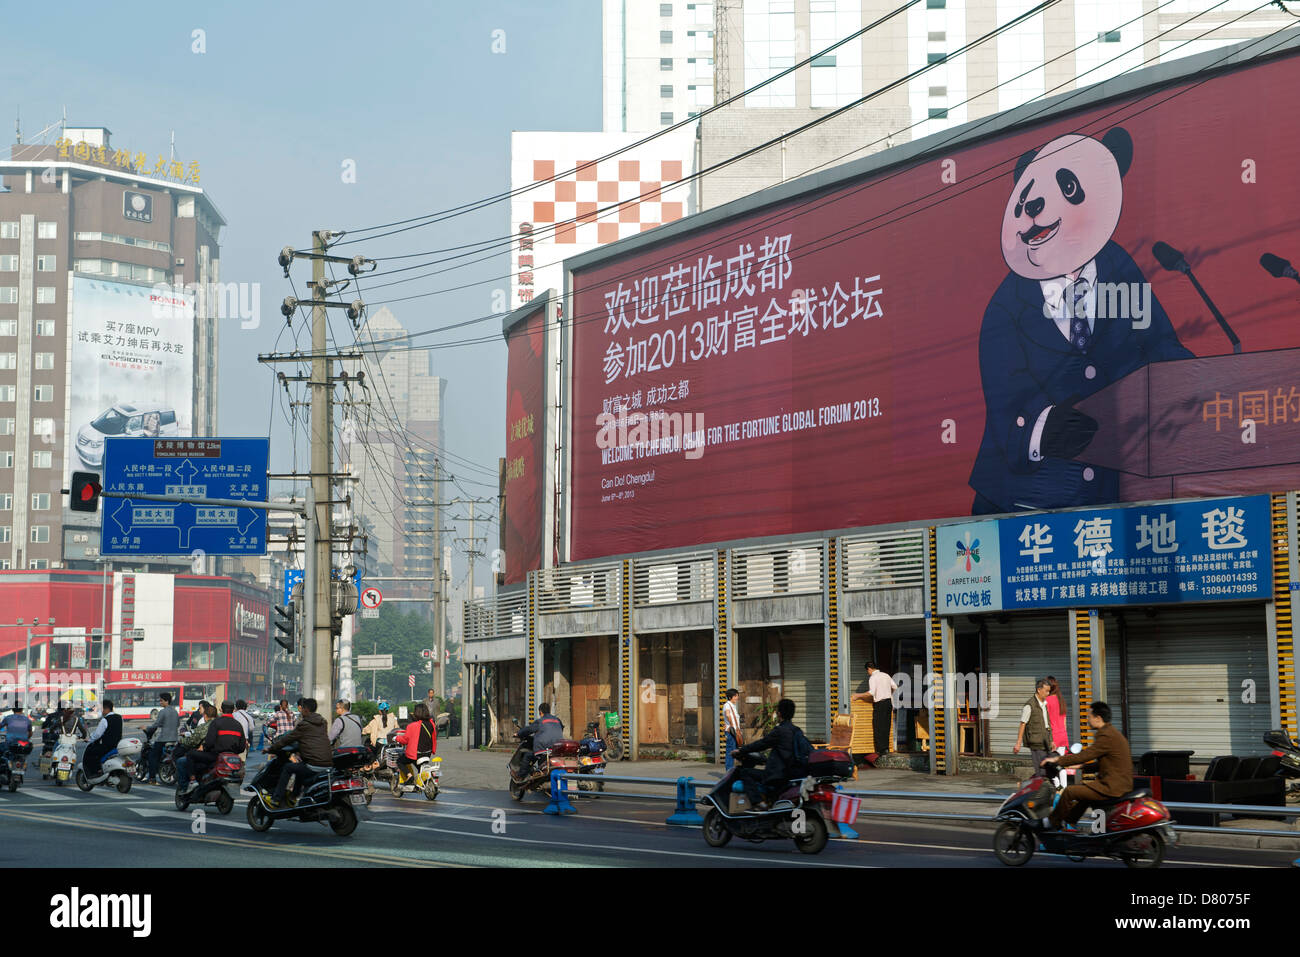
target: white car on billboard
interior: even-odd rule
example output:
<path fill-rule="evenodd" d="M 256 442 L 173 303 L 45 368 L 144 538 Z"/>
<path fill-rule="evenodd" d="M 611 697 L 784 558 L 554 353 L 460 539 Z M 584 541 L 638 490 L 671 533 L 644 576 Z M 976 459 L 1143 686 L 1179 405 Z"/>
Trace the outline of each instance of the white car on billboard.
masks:
<path fill-rule="evenodd" d="M 86 466 L 97 469 L 103 465 L 105 442 L 108 437 L 150 437 L 179 435 L 175 411 L 154 405 L 119 404 L 107 409 L 90 422 L 82 425 L 77 434 L 76 449 L 79 457 Z"/>

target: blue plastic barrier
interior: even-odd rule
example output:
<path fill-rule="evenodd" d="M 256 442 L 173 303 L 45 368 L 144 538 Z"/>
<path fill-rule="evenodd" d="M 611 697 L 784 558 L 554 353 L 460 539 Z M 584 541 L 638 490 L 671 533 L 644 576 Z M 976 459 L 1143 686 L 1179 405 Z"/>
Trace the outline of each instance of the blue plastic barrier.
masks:
<path fill-rule="evenodd" d="M 695 803 L 693 779 L 689 777 L 682 777 L 677 780 L 676 806 L 672 815 L 667 818 L 666 823 L 670 825 L 702 826 L 703 820 L 695 808 Z"/>
<path fill-rule="evenodd" d="M 576 809 L 569 801 L 567 795 L 567 783 L 562 770 L 556 769 L 551 772 L 551 801 L 543 810 L 545 814 L 559 815 L 576 813 Z"/>

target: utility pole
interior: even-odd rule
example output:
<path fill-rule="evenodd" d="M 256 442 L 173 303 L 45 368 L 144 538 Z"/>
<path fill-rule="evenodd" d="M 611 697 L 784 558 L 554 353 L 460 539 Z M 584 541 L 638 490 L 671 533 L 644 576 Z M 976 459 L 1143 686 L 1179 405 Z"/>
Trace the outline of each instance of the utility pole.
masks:
<path fill-rule="evenodd" d="M 307 542 L 306 547 L 314 550 L 315 558 L 305 579 L 306 597 L 313 605 L 313 626 L 307 640 L 313 652 L 313 671 L 305 676 L 306 697 L 315 697 L 322 708 L 331 696 L 332 633 L 331 580 L 333 538 L 331 481 L 332 439 L 332 363 L 327 352 L 327 313 L 323 302 L 312 306 L 312 360 L 310 390 L 311 483 L 314 501 L 316 538 Z M 322 300 L 325 289 L 325 262 L 327 231 L 317 230 L 312 233 L 312 299 Z"/>
<path fill-rule="evenodd" d="M 443 557 L 442 552 L 441 521 L 441 492 L 440 463 L 436 458 L 433 465 L 434 473 L 434 560 L 435 592 L 434 610 L 435 616 L 434 629 L 437 678 L 436 686 L 439 699 L 445 698 L 447 686 L 446 677 L 445 634 L 445 617 L 442 600 Z"/>

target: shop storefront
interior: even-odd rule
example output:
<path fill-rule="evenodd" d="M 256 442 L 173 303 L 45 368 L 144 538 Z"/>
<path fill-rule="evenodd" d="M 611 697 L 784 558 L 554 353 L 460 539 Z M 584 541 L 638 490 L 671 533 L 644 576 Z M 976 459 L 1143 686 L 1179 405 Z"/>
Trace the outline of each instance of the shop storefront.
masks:
<path fill-rule="evenodd" d="M 736 629 L 736 641 L 741 717 L 747 740 L 761 728 L 765 720 L 773 721 L 776 705 L 781 698 L 790 698 L 796 705 L 795 721 L 812 741 L 826 741 L 828 736 L 827 658 L 824 625 L 801 625 L 782 628 L 745 627 Z"/>
<path fill-rule="evenodd" d="M 711 755 L 715 740 L 716 695 L 713 691 L 713 634 L 704 630 L 643 635 L 637 637 L 637 737 L 642 753 L 690 751 Z"/>
<path fill-rule="evenodd" d="M 967 753 L 1004 757 L 1011 756 L 1016 743 L 1023 706 L 1034 696 L 1038 678 L 1050 676 L 1057 678 L 1064 707 L 1071 712 L 1074 698 L 1074 669 L 1070 640 L 1068 611 L 1044 614 L 1016 614 L 982 621 L 972 637 L 987 664 L 991 702 L 982 712 L 968 681 L 960 683 L 958 705 L 964 721 L 973 721 L 976 734 L 976 747 Z M 997 676 L 996 698 L 993 695 L 992 676 Z"/>
<path fill-rule="evenodd" d="M 895 699 L 897 705 L 894 717 L 895 749 L 901 752 L 921 753 L 929 748 L 929 711 L 925 704 L 925 677 L 930 668 L 927 658 L 927 644 L 923 619 L 884 619 L 848 624 L 849 656 L 846 666 L 845 691 L 841 699 L 841 713 L 851 708 L 851 695 L 866 690 L 867 675 L 865 667 L 869 661 L 892 676 L 900 687 Z"/>
<path fill-rule="evenodd" d="M 543 700 L 553 703 L 553 712 L 562 719 L 567 733 L 580 735 L 589 724 L 597 721 L 602 713 L 617 710 L 617 675 L 618 663 L 617 640 L 613 635 L 604 636 L 549 639 L 543 642 Z"/>

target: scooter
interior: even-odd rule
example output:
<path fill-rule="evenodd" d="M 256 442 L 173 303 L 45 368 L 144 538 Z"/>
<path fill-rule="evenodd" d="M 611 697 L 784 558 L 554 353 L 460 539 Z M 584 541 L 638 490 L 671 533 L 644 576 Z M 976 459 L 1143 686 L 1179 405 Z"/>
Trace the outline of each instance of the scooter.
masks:
<path fill-rule="evenodd" d="M 323 773 L 315 774 L 302 786 L 297 798 L 282 806 L 273 806 L 271 802 L 279 768 L 287 762 L 288 755 L 283 751 L 276 759 L 268 761 L 254 778 L 250 786 L 254 793 L 247 806 L 247 821 L 254 832 L 265 832 L 278 820 L 316 821 L 326 823 L 338 837 L 350 835 L 359 823 L 354 807 L 365 805 L 364 783 L 356 772 L 367 760 L 366 749 L 341 749 L 335 752 L 332 768 Z M 301 765 L 290 765 L 285 773 L 302 774 Z"/>
<path fill-rule="evenodd" d="M 1272 748 L 1272 754 L 1280 759 L 1278 774 L 1287 780 L 1286 793 L 1286 803 L 1300 803 L 1300 747 L 1282 729 L 1276 729 L 1267 733 L 1263 739 L 1265 744 Z"/>
<path fill-rule="evenodd" d="M 586 736 L 580 741 L 578 750 L 579 774 L 585 776 L 601 776 L 605 774 L 607 761 L 605 757 L 606 743 L 598 735 L 597 725 L 591 722 L 588 726 Z M 578 780 L 578 789 L 582 791 L 604 791 L 604 781 L 598 777 L 594 780 Z"/>
<path fill-rule="evenodd" d="M 708 806 L 703 825 L 703 836 L 709 846 L 719 848 L 725 846 L 733 836 L 755 843 L 775 839 L 793 840 L 799 851 L 808 854 L 819 854 L 826 846 L 829 836 L 826 821 L 835 793 L 835 784 L 852 776 L 853 770 L 852 759 L 845 752 L 822 752 L 833 758 L 813 766 L 803 780 L 793 779 L 769 809 L 761 810 L 750 808 L 739 771 L 756 767 L 760 763 L 754 754 L 740 752 L 735 755 L 737 763 L 701 801 Z"/>
<path fill-rule="evenodd" d="M 523 751 L 532 749 L 532 736 L 517 735 L 520 739 L 520 745 L 507 765 L 509 776 L 509 792 L 512 799 L 520 803 L 529 791 L 537 791 L 550 795 L 551 771 L 559 770 L 569 774 L 579 774 L 579 742 L 568 739 L 564 739 L 545 749 L 534 751 L 526 766 L 523 760 Z"/>
<path fill-rule="evenodd" d="M 0 787 L 7 787 L 10 792 L 17 792 L 24 778 L 26 763 L 26 755 L 30 754 L 32 750 L 31 741 L 24 739 L 7 740 L 0 750 Z"/>
<path fill-rule="evenodd" d="M 1162 863 L 1167 845 L 1178 843 L 1168 810 L 1144 788 L 1093 805 L 1089 817 L 1081 818 L 1079 830 L 1047 830 L 1047 819 L 1059 797 L 1058 787 L 1053 783 L 1060 769 L 1054 761 L 1041 767 L 1033 778 L 1003 803 L 994 818 L 1000 823 L 993 837 L 993 849 L 998 861 L 1009 866 L 1022 866 L 1030 860 L 1036 851 L 1061 855 L 1076 863 L 1092 856 L 1122 860 L 1129 868 L 1154 869 Z"/>
<path fill-rule="evenodd" d="M 231 812 L 244 777 L 244 760 L 239 754 L 219 753 L 215 765 L 198 780 L 183 788 L 178 787 L 174 799 L 177 811 L 186 811 L 191 804 L 214 804 L 219 812 L 224 815 Z"/>
<path fill-rule="evenodd" d="M 162 784 L 170 787 L 176 785 L 176 766 L 174 752 L 179 742 L 172 742 L 162 743 L 163 752 L 158 765 L 158 780 Z M 135 777 L 137 781 L 143 782 L 148 779 L 148 768 L 147 751 L 140 760 L 136 762 Z M 145 742 L 146 747 L 156 747 L 152 742 L 153 735 L 148 735 Z"/>
<path fill-rule="evenodd" d="M 75 782 L 82 791 L 89 792 L 96 786 L 112 780 L 119 793 L 125 794 L 130 791 L 137 760 L 144 744 L 139 738 L 122 738 L 116 748 L 104 755 L 100 773 L 92 778 L 86 771 L 84 765 L 84 752 L 75 772 Z"/>
<path fill-rule="evenodd" d="M 77 752 L 76 747 L 79 735 L 73 732 L 64 732 L 59 734 L 57 744 L 50 756 L 48 775 L 42 774 L 53 780 L 56 786 L 62 787 L 73 775 L 73 771 L 77 763 Z M 44 768 L 44 756 L 41 764 Z"/>
<path fill-rule="evenodd" d="M 416 761 L 415 776 L 401 766 L 400 759 L 406 749 L 402 745 L 391 745 L 385 748 L 385 762 L 391 773 L 390 789 L 394 797 L 400 798 L 407 793 L 422 792 L 427 800 L 433 801 L 439 795 L 442 757 L 438 756 L 420 756 Z"/>

